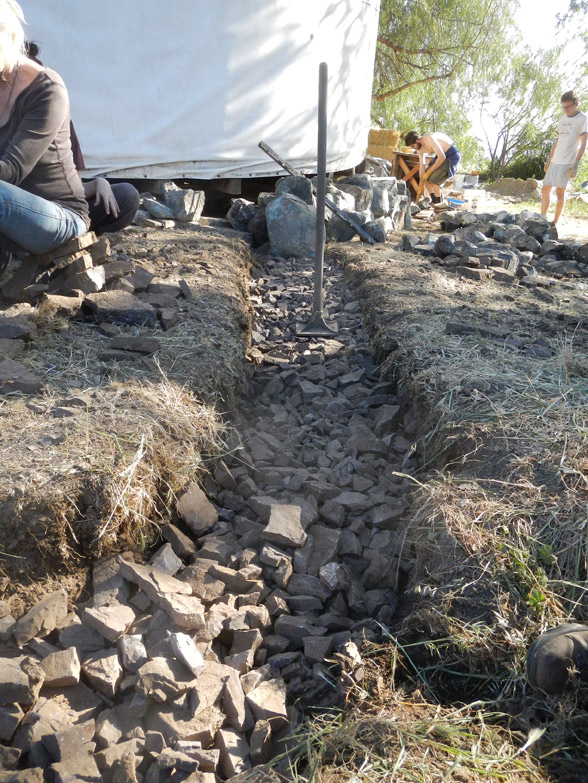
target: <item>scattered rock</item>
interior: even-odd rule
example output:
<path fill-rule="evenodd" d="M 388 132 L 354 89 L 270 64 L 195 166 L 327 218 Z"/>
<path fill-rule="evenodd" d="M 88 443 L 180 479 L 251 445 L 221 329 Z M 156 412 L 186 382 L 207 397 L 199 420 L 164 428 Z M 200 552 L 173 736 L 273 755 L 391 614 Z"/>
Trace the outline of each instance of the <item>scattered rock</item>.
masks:
<path fill-rule="evenodd" d="M 6 395 L 16 392 L 21 392 L 27 394 L 38 394 L 42 389 L 43 385 L 43 381 L 38 377 L 29 371 L 25 366 L 20 363 L 8 358 L 0 362 L 0 394 Z"/>
<path fill-rule="evenodd" d="M 290 505 L 272 504 L 270 507 L 270 514 L 269 521 L 262 534 L 265 539 L 284 546 L 300 547 L 304 545 L 307 536 L 301 524 L 301 510 L 299 506 Z"/>
<path fill-rule="evenodd" d="M 186 492 L 178 499 L 177 506 L 177 510 L 179 515 L 193 532 L 198 535 L 202 533 L 206 530 L 214 526 L 218 518 L 217 512 L 200 487 L 193 481 Z"/>
<path fill-rule="evenodd" d="M 108 291 L 89 295 L 84 299 L 84 306 L 93 316 L 97 323 L 105 322 L 138 325 L 153 325 L 157 320 L 156 310 L 149 304 L 142 302 L 132 294 L 124 291 Z"/>
<path fill-rule="evenodd" d="M 22 617 L 18 620 L 14 628 L 14 637 L 18 645 L 22 646 L 35 637 L 43 638 L 61 624 L 67 616 L 67 593 L 62 589 L 47 595 Z"/>

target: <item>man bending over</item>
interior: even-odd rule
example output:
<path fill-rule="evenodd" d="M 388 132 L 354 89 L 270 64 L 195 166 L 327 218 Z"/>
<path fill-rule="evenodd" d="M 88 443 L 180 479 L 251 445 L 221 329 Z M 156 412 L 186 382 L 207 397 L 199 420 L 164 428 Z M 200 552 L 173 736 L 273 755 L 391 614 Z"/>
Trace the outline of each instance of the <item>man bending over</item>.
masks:
<path fill-rule="evenodd" d="M 409 131 L 405 137 L 405 146 L 411 146 L 418 152 L 420 164 L 419 171 L 420 180 L 424 185 L 434 204 L 441 202 L 442 198 L 441 187 L 446 181 L 454 176 L 457 171 L 461 155 L 457 147 L 451 138 L 442 132 L 435 132 L 421 136 L 415 131 Z M 425 157 L 428 153 L 435 156 L 429 164 L 425 166 Z"/>

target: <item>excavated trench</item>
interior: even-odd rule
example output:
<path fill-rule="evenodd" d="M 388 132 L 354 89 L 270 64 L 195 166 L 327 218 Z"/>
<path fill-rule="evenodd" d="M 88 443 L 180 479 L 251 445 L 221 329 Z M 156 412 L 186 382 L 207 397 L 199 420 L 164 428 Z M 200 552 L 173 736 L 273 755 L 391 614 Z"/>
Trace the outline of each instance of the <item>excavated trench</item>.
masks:
<path fill-rule="evenodd" d="M 232 778 L 274 758 L 283 747 L 280 743 L 306 710 L 339 704 L 344 696 L 336 653 L 353 660 L 353 648 L 395 626 L 413 563 L 400 529 L 418 459 L 402 430 L 402 411 L 390 382 L 381 381 L 362 322 L 361 305 L 338 264 L 325 263 L 325 314 L 338 331 L 331 339 L 304 338 L 296 335 L 296 321 L 310 318 L 314 277 L 310 260 L 264 258 L 249 285 L 255 314 L 248 377 L 233 445 L 203 482 L 207 497 L 196 487 L 177 505 L 182 521 L 161 530 L 166 543 L 152 553 L 149 572 L 133 562 L 133 556 L 111 557 L 95 566 L 92 598 L 66 618 L 66 596 L 52 593 L 40 616 L 35 608 L 19 622 L 17 635 L 25 656 L 28 681 L 6 691 L 0 711 L 0 760 L 5 767 L 24 770 L 13 780 L 85 780 L 210 783 Z M 47 606 L 59 619 L 46 635 Z M 203 533 L 194 537 L 194 521 Z"/>

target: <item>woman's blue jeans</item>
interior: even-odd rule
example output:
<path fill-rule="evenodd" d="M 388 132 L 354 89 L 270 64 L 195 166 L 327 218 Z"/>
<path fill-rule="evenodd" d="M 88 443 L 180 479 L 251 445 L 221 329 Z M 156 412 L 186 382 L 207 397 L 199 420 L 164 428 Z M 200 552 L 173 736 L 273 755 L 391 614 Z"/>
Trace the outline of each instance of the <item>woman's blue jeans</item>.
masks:
<path fill-rule="evenodd" d="M 69 240 L 87 232 L 87 227 L 83 219 L 76 213 L 53 202 L 32 194 L 12 184 L 0 181 L 0 247 L 14 251 L 24 250 L 34 254 L 43 254 L 55 249 Z"/>

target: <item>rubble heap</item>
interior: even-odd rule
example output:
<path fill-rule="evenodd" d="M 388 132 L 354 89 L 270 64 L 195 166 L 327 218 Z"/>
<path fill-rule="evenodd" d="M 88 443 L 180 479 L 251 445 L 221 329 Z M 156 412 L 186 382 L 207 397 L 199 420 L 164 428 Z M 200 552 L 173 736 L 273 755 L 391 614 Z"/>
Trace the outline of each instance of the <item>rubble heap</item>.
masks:
<path fill-rule="evenodd" d="M 250 232 L 253 237 L 254 247 L 259 247 L 268 242 L 272 255 L 283 257 L 308 257 L 314 254 L 316 219 L 315 198 L 312 190 L 317 178 L 310 180 L 302 176 L 289 176 L 278 180 L 274 193 L 261 193 L 256 204 L 243 199 L 235 199 L 227 217 L 235 229 Z M 375 177 L 368 174 L 358 174 L 345 177 L 335 182 L 329 180 L 327 186 L 327 198 L 347 216 L 360 226 L 377 242 L 384 242 L 391 232 L 410 227 L 410 199 L 405 182 L 394 177 Z M 326 240 L 339 242 L 348 241 L 357 235 L 353 228 L 327 206 L 326 215 L 327 219 Z"/>
<path fill-rule="evenodd" d="M 44 302 L 53 305 L 56 311 L 74 317 L 82 312 L 93 316 L 97 323 L 121 323 L 133 325 L 155 325 L 159 322 L 163 328 L 168 328 L 172 303 L 164 291 L 149 289 L 154 275 L 122 252 L 111 256 L 108 237 L 97 237 L 92 231 L 88 233 L 63 245 L 56 250 L 41 256 L 23 255 L 16 270 L 3 285 L 1 290 L 4 300 L 34 305 Z"/>
<path fill-rule="evenodd" d="M 425 238 L 408 234 L 403 235 L 402 249 L 430 257 L 432 262 L 454 269 L 460 275 L 476 280 L 493 279 L 499 282 L 534 287 L 548 288 L 556 284 L 555 278 L 570 277 L 579 278 L 588 277 L 588 244 L 583 244 L 558 240 L 557 229 L 544 216 L 523 209 L 517 216 L 504 211 L 496 213 L 446 212 L 441 220 L 442 235 L 432 233 Z"/>

